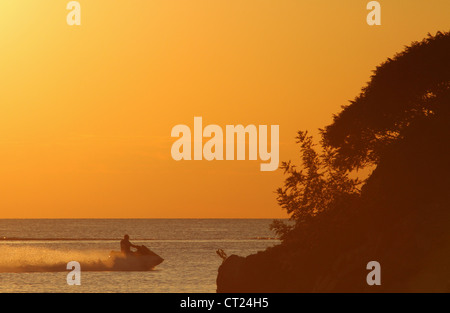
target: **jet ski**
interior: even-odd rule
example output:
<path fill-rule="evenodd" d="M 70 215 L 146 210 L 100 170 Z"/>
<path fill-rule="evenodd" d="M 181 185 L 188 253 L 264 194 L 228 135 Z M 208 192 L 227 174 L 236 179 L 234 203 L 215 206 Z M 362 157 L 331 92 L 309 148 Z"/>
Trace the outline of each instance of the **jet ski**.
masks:
<path fill-rule="evenodd" d="M 108 262 L 112 270 L 121 271 L 147 271 L 152 269 L 164 261 L 165 260 L 142 244 L 136 248 L 137 250 L 128 254 L 123 253 L 119 251 L 111 251 L 109 255 Z"/>

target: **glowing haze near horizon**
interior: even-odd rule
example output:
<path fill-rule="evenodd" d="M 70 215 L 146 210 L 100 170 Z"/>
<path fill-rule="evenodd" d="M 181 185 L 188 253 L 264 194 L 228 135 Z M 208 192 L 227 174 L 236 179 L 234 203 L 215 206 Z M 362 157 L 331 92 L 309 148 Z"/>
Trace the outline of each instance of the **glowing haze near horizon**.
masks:
<path fill-rule="evenodd" d="M 439 30 L 449 30 L 450 1 L 382 1 L 382 27 L 371 27 L 366 24 L 366 1 L 232 0 L 81 1 L 81 27 L 69 27 L 66 23 L 66 1 L 40 0 L 10 0 L 0 2 L 0 209 L 0 218 L 121 218 L 167 217 L 196 218 L 274 218 L 287 216 L 277 204 L 274 192 L 283 182 L 282 172 L 259 172 L 260 161 L 200 161 L 178 162 L 172 160 L 170 130 L 177 124 L 193 125 L 193 116 L 202 116 L 204 124 L 280 125 L 280 160 L 299 160 L 294 138 L 298 129 L 315 131 L 331 122 L 333 114 L 355 97 L 368 80 L 372 70 L 381 62 L 409 44 Z"/>

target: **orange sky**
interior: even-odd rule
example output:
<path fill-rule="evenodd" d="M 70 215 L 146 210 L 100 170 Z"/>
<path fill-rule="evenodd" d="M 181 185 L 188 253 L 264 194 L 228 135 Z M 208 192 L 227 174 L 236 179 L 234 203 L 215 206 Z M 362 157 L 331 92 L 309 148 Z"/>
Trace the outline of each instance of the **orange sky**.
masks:
<path fill-rule="evenodd" d="M 202 116 L 204 124 L 280 125 L 280 160 L 298 160 L 294 140 L 297 130 L 315 130 L 330 123 L 332 114 L 357 95 L 376 65 L 408 44 L 438 30 L 449 30 L 450 0 L 382 1 L 382 26 L 372 28 L 366 24 L 366 0 L 333 1 L 269 0 L 80 0 L 82 26 L 67 26 L 67 1 L 41 0 L 9 0 L 0 2 L 0 218 L 91 218 L 185 217 L 190 218 L 277 218 L 286 216 L 276 202 L 275 190 L 284 181 L 281 171 L 259 172 L 260 161 L 173 161 L 170 152 L 174 139 L 170 137 L 171 128 L 179 123 L 193 126 L 193 116 Z"/>

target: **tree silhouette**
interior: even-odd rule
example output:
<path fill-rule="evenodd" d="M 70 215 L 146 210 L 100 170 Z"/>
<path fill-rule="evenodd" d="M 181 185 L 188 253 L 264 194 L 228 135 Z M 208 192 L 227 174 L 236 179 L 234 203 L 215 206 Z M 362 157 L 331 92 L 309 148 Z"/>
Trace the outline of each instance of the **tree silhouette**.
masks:
<path fill-rule="evenodd" d="M 220 266 L 218 278 L 218 292 L 412 292 L 449 291 L 450 263 L 450 195 L 448 191 L 450 180 L 450 33 L 439 33 L 411 45 L 375 69 L 370 81 L 357 97 L 336 116 L 333 123 L 321 131 L 322 139 L 318 146 L 307 132 L 299 132 L 297 138 L 300 149 L 302 165 L 297 167 L 288 161 L 282 164 L 286 177 L 283 187 L 277 190 L 279 205 L 288 212 L 295 223 L 273 222 L 272 227 L 283 239 L 282 243 L 259 253 L 242 258 L 231 256 Z M 383 267 L 383 284 L 375 289 L 366 283 L 364 269 L 369 260 L 377 260 Z M 362 182 L 351 177 L 352 171 L 368 165 L 373 169 L 370 177 Z"/>
<path fill-rule="evenodd" d="M 302 163 L 302 169 L 299 170 L 291 161 L 282 163 L 281 167 L 288 176 L 285 181 L 284 187 L 277 190 L 278 197 L 277 198 L 279 205 L 291 215 L 291 219 L 296 221 L 297 224 L 306 222 L 310 219 L 341 204 L 350 201 L 351 198 L 358 196 L 360 191 L 358 188 L 361 182 L 358 178 L 350 178 L 347 170 L 334 166 L 333 161 L 335 158 L 335 151 L 326 147 L 320 152 L 316 151 L 316 145 L 313 141 L 313 137 L 309 135 L 307 131 L 299 131 L 296 138 L 301 147 Z M 286 224 L 280 221 L 274 221 L 271 227 L 283 240 L 295 226 Z"/>
<path fill-rule="evenodd" d="M 279 204 L 297 224 L 291 226 L 275 220 L 271 227 L 284 240 L 297 226 L 320 214 L 343 206 L 350 207 L 354 201 L 360 197 L 360 186 L 364 183 L 357 179 L 350 178 L 351 171 L 370 165 L 378 165 L 381 159 L 393 151 L 396 143 L 412 141 L 410 151 L 417 144 L 421 135 L 426 137 L 425 141 L 431 141 L 438 137 L 445 137 L 443 129 L 448 130 L 450 114 L 450 33 L 438 32 L 434 37 L 430 35 L 420 42 L 414 42 L 402 52 L 389 59 L 376 68 L 369 83 L 362 90 L 360 95 L 348 105 L 343 107 L 343 111 L 334 117 L 334 122 L 322 130 L 321 153 L 317 152 L 311 136 L 306 132 L 298 132 L 297 143 L 301 145 L 302 167 L 299 171 L 291 162 L 283 162 L 281 167 L 287 176 L 283 187 L 277 190 Z M 436 141 L 436 145 L 443 144 Z M 430 131 L 433 126 L 435 130 Z"/>
<path fill-rule="evenodd" d="M 343 107 L 343 111 L 334 117 L 334 123 L 322 130 L 324 145 L 337 149 L 335 162 L 337 166 L 351 170 L 363 167 L 369 164 L 376 164 L 385 150 L 395 141 L 404 137 L 407 130 L 416 120 L 437 115 L 448 115 L 450 111 L 449 99 L 450 87 L 450 32 L 443 33 L 439 32 L 434 36 L 430 35 L 420 42 L 414 42 L 402 52 L 389 59 L 376 68 L 367 86 L 363 88 L 361 94 L 348 105 Z"/>

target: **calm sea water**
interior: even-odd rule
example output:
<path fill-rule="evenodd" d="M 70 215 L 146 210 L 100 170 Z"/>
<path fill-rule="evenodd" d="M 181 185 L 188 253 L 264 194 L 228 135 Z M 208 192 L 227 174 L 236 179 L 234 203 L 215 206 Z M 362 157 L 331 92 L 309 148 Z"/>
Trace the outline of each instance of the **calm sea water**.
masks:
<path fill-rule="evenodd" d="M 222 260 L 217 255 L 215 251 L 220 248 L 228 254 L 248 255 L 279 243 L 269 229 L 272 220 L 264 219 L 113 219 L 79 219 L 67 220 L 45 219 L 43 220 L 0 220 L 0 292 L 171 292 L 215 292 L 217 272 Z M 145 245 L 166 260 L 152 271 L 142 272 L 114 272 L 93 265 L 107 258 L 110 250 L 120 250 L 119 242 L 125 233 L 129 234 L 132 243 Z M 70 261 L 77 261 L 81 263 L 81 286 L 68 286 L 66 280 L 67 273 L 66 264 Z"/>

